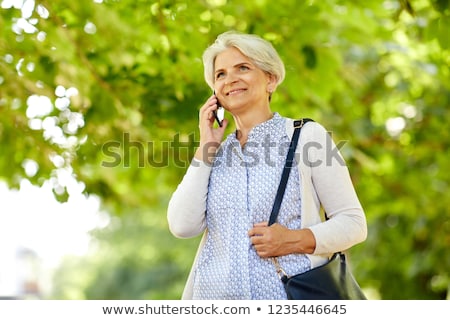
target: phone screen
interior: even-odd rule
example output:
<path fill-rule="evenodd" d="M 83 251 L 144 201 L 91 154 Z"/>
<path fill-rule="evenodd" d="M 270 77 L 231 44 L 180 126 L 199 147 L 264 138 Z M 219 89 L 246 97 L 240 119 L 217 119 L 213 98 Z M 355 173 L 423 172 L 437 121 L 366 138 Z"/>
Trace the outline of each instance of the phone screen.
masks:
<path fill-rule="evenodd" d="M 224 118 L 224 109 L 221 105 L 216 95 L 217 103 L 217 109 L 213 111 L 215 119 L 219 126 L 222 127 L 222 123 Z M 215 96 L 215 91 L 214 94 Z"/>

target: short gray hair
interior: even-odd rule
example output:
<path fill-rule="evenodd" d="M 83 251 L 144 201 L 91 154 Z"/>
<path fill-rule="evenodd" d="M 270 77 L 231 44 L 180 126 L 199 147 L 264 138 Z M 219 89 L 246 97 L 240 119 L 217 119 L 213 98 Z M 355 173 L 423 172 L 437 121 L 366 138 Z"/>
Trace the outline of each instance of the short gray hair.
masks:
<path fill-rule="evenodd" d="M 247 57 L 260 69 L 276 78 L 276 86 L 280 84 L 284 79 L 285 75 L 285 68 L 283 62 L 270 42 L 256 35 L 250 34 L 246 34 L 233 31 L 229 31 L 219 35 L 213 44 L 206 49 L 203 54 L 204 76 L 207 83 L 212 89 L 214 85 L 214 65 L 216 57 L 221 53 L 227 49 L 233 47 L 237 48 L 243 54 Z"/>

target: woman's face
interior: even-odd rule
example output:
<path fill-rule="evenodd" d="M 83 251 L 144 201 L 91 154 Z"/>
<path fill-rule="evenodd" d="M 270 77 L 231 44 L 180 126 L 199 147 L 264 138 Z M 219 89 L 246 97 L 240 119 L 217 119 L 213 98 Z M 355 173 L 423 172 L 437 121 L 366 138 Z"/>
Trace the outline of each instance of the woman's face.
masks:
<path fill-rule="evenodd" d="M 237 48 L 231 47 L 219 54 L 215 59 L 214 72 L 214 88 L 217 96 L 221 104 L 230 112 L 242 110 L 248 110 L 248 108 L 267 107 L 269 103 L 269 90 L 274 90 L 275 78 L 257 67 L 249 58 L 244 55 Z"/>

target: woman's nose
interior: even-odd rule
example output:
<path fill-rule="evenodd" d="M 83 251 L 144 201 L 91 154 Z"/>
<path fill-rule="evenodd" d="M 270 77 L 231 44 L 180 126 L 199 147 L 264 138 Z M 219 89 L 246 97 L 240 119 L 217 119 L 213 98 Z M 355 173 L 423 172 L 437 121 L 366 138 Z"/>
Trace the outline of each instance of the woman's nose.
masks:
<path fill-rule="evenodd" d="M 226 77 L 224 83 L 227 85 L 234 83 L 238 81 L 238 79 L 237 75 L 233 73 L 228 73 Z"/>

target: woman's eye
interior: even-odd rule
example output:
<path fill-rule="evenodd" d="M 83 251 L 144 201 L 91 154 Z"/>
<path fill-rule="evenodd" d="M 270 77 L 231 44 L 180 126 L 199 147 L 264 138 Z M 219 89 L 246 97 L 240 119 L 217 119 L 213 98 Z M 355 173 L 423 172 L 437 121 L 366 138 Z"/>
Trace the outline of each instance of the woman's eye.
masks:
<path fill-rule="evenodd" d="M 220 72 L 216 74 L 216 79 L 219 79 L 223 77 L 224 75 L 224 73 L 222 72 Z"/>
<path fill-rule="evenodd" d="M 249 70 L 249 67 L 245 65 L 241 65 L 243 66 L 240 66 L 240 70 L 242 71 L 246 71 Z"/>

